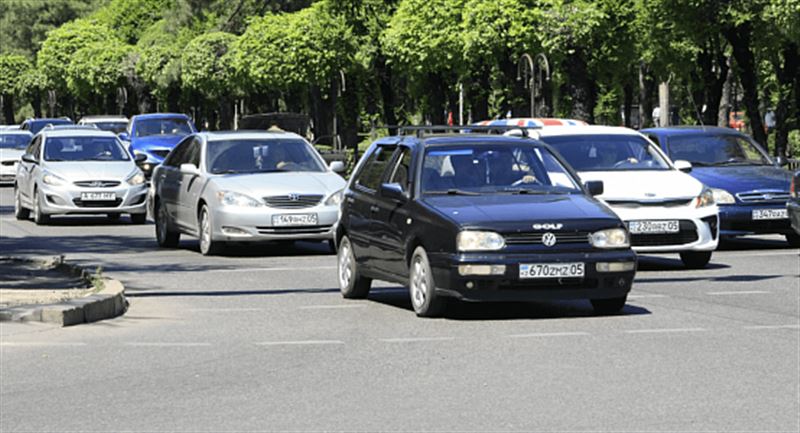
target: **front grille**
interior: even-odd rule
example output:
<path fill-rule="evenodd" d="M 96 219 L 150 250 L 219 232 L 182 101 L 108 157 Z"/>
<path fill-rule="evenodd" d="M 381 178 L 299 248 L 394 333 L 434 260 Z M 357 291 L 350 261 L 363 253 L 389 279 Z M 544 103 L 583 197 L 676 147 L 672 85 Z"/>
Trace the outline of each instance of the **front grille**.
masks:
<path fill-rule="evenodd" d="M 542 244 L 542 237 L 544 233 L 538 232 L 524 232 L 522 233 L 512 233 L 504 235 L 506 245 Z M 553 232 L 556 238 L 556 244 L 569 244 L 584 243 L 588 244 L 589 233 L 577 231 L 575 232 Z"/>
<path fill-rule="evenodd" d="M 86 208 L 95 208 L 114 207 L 118 207 L 122 203 L 122 199 L 118 198 L 114 200 L 96 201 L 83 201 L 79 198 L 74 198 L 73 202 L 76 206 Z"/>
<path fill-rule="evenodd" d="M 631 242 L 632 246 L 656 246 L 679 245 L 688 244 L 698 240 L 698 236 L 695 224 L 689 220 L 679 220 L 679 226 L 680 230 L 676 233 L 650 234 L 631 234 Z"/>
<path fill-rule="evenodd" d="M 4 166 L 11 166 L 15 165 L 17 161 L 15 160 L 6 160 L 1 162 L 0 163 Z"/>
<path fill-rule="evenodd" d="M 295 209 L 311 207 L 315 206 L 320 203 L 323 197 L 322 195 L 308 195 L 298 194 L 296 195 L 268 196 L 263 198 L 267 205 L 271 207 L 285 209 Z"/>
<path fill-rule="evenodd" d="M 148 152 L 150 153 L 157 156 L 161 158 L 166 158 L 170 151 L 171 150 L 152 150 Z"/>
<path fill-rule="evenodd" d="M 739 200 L 745 203 L 764 203 L 785 202 L 790 199 L 790 194 L 788 191 L 772 190 L 756 190 L 753 191 L 737 193 L 736 195 Z"/>
<path fill-rule="evenodd" d="M 77 181 L 73 184 L 80 187 L 97 188 L 108 188 L 117 186 L 122 182 L 118 181 L 91 180 L 93 181 Z"/>
<path fill-rule="evenodd" d="M 679 207 L 688 205 L 692 202 L 693 198 L 682 198 L 678 199 L 655 201 L 646 201 L 624 200 L 607 200 L 606 203 L 611 206 L 630 208 L 647 207 Z"/>
<path fill-rule="evenodd" d="M 260 234 L 275 235 L 285 235 L 308 234 L 323 234 L 329 231 L 332 226 L 328 225 L 322 226 L 310 226 L 288 227 L 257 226 L 256 228 Z"/>

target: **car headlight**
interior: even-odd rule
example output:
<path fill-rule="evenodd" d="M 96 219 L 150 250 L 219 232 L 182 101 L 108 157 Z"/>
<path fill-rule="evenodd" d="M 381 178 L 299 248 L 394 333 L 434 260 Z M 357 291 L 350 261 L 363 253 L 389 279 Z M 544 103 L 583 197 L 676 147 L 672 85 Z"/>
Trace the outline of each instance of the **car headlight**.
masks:
<path fill-rule="evenodd" d="M 499 234 L 494 232 L 476 231 L 462 231 L 458 233 L 456 240 L 457 248 L 460 251 L 490 251 L 502 249 L 505 245 L 505 239 Z"/>
<path fill-rule="evenodd" d="M 217 191 L 217 197 L 221 204 L 227 206 L 250 207 L 258 207 L 263 204 L 257 200 L 246 195 L 231 191 Z"/>
<path fill-rule="evenodd" d="M 612 229 L 607 229 L 595 232 L 589 235 L 589 240 L 591 245 L 597 248 L 602 248 L 606 249 L 615 248 L 626 248 L 630 246 L 630 242 L 627 230 L 620 228 L 614 228 Z"/>
<path fill-rule="evenodd" d="M 134 186 L 143 184 L 145 181 L 145 177 L 143 173 L 139 170 L 136 170 L 133 174 L 126 179 L 126 182 L 131 185 Z"/>
<path fill-rule="evenodd" d="M 700 208 L 714 205 L 715 203 L 714 198 L 714 194 L 712 190 L 706 187 L 695 200 L 695 207 Z"/>
<path fill-rule="evenodd" d="M 62 178 L 51 173 L 47 173 L 42 177 L 42 181 L 46 184 L 48 185 L 55 186 L 62 185 L 66 183 L 66 180 Z"/>
<path fill-rule="evenodd" d="M 339 190 L 331 195 L 325 202 L 324 204 L 327 206 L 332 206 L 330 205 L 338 206 L 341 202 L 343 195 L 343 190 Z"/>
<path fill-rule="evenodd" d="M 709 188 L 712 192 L 714 202 L 721 204 L 735 204 L 735 200 L 734 196 L 727 191 L 723 189 L 713 188 Z"/>

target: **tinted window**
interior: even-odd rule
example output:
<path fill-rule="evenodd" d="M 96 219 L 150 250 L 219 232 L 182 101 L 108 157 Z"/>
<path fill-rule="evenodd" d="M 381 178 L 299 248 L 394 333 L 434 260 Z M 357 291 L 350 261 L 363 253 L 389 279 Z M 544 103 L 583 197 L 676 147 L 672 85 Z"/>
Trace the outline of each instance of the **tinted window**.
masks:
<path fill-rule="evenodd" d="M 668 170 L 670 165 L 661 157 L 652 144 L 642 137 L 629 135 L 601 135 L 582 135 L 545 137 L 541 139 L 554 147 L 576 171 L 611 171 L 634 170 Z"/>
<path fill-rule="evenodd" d="M 168 155 L 163 164 L 167 166 L 177 167 L 181 164 L 187 162 L 187 153 L 189 150 L 190 143 L 192 142 L 192 138 L 188 138 L 179 143 Z"/>
<path fill-rule="evenodd" d="M 669 137 L 669 156 L 674 160 L 686 160 L 697 166 L 710 165 L 742 165 L 746 164 L 767 165 L 769 161 L 764 153 L 752 142 L 740 136 L 725 134 L 718 135 L 685 135 Z"/>
<path fill-rule="evenodd" d="M 180 117 L 172 118 L 144 119 L 137 120 L 136 125 L 136 137 L 141 137 L 161 135 L 177 135 L 181 136 L 190 134 L 193 132 L 188 119 Z"/>
<path fill-rule="evenodd" d="M 17 149 L 21 150 L 26 148 L 30 142 L 31 136 L 24 134 L 0 134 L 0 148 L 9 149 Z"/>
<path fill-rule="evenodd" d="M 101 130 L 114 132 L 116 134 L 120 133 L 125 131 L 127 127 L 127 122 L 91 122 L 90 124 L 94 125 Z"/>
<path fill-rule="evenodd" d="M 121 146 L 116 138 L 110 137 L 49 137 L 45 142 L 44 157 L 45 161 L 124 161 L 129 160 L 128 154 Z"/>
<path fill-rule="evenodd" d="M 213 174 L 234 173 L 277 172 L 324 172 L 325 168 L 315 151 L 308 143 L 301 139 L 241 139 L 233 140 L 210 141 L 207 146 L 207 170 Z"/>
<path fill-rule="evenodd" d="M 365 163 L 356 180 L 356 185 L 374 190 L 378 189 L 387 166 L 395 149 L 395 146 L 388 147 L 382 146 L 377 148 L 369 157 Z"/>

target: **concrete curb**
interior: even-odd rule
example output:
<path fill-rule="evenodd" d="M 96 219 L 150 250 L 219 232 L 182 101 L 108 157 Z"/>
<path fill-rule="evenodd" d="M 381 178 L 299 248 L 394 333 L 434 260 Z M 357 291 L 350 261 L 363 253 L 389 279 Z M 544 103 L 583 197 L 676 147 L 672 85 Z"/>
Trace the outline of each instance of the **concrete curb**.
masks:
<path fill-rule="evenodd" d="M 124 286 L 120 281 L 108 278 L 102 278 L 102 289 L 88 296 L 70 299 L 59 303 L 35 305 L 26 305 L 7 308 L 0 310 L 0 321 L 36 321 L 59 324 L 61 326 L 69 326 L 84 323 L 89 323 L 119 316 L 125 313 L 128 306 L 128 302 L 124 295 Z M 13 257 L 1 257 L 5 259 L 33 262 L 46 266 L 51 266 L 79 276 L 89 283 L 95 282 L 92 273 L 85 269 L 75 265 L 64 263 L 64 256 L 45 259 L 36 259 Z"/>

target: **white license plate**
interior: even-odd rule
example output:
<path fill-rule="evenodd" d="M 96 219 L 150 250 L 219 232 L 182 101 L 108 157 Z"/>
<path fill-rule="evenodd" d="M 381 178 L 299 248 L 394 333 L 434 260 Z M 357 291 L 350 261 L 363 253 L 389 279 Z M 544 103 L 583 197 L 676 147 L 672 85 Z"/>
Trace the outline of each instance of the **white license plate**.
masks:
<path fill-rule="evenodd" d="M 81 201 L 112 201 L 117 198 L 115 193 L 111 192 L 82 192 L 81 195 Z"/>
<path fill-rule="evenodd" d="M 520 264 L 519 271 L 519 279 L 544 278 L 568 278 L 583 277 L 585 274 L 585 263 L 549 263 L 547 264 Z"/>
<path fill-rule="evenodd" d="M 784 219 L 788 219 L 788 213 L 787 209 L 756 209 L 752 211 L 752 220 L 767 220 Z"/>
<path fill-rule="evenodd" d="M 318 225 L 318 215 L 314 213 L 315 214 L 295 214 L 273 215 L 272 218 L 272 226 L 303 226 Z"/>
<path fill-rule="evenodd" d="M 629 230 L 631 234 L 653 234 L 672 233 L 676 233 L 680 231 L 679 221 L 675 220 L 667 220 L 665 221 L 633 221 L 629 222 Z"/>

